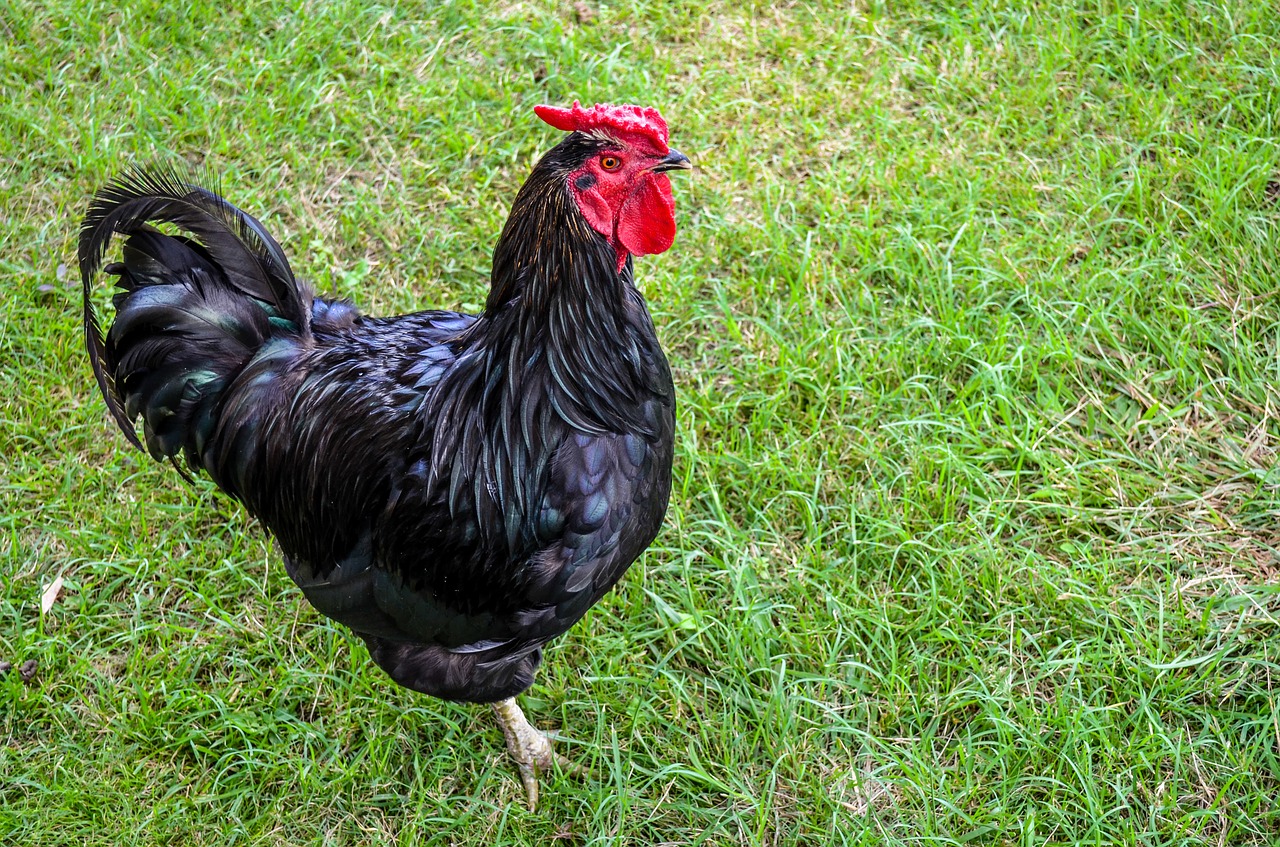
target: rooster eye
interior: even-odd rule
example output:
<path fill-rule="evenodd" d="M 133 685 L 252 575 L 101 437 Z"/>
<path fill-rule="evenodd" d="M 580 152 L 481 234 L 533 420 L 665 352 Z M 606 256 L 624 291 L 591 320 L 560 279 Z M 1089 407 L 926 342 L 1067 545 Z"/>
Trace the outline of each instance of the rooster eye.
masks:
<path fill-rule="evenodd" d="M 603 168 L 610 171 L 617 169 L 621 164 L 620 159 L 614 156 L 609 155 L 601 156 L 600 163 Z"/>

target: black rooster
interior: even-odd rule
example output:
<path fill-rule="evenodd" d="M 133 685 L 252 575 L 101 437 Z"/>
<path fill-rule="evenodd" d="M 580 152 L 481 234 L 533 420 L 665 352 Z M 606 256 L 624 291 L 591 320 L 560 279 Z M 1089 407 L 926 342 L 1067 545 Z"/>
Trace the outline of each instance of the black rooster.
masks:
<path fill-rule="evenodd" d="M 119 426 L 138 447 L 137 417 L 150 455 L 206 471 L 221 489 L 242 502 L 277 538 L 289 573 L 314 607 L 362 636 L 374 660 L 400 685 L 447 700 L 492 704 L 534 807 L 539 772 L 564 761 L 526 720 L 513 697 L 531 684 L 545 644 L 567 630 L 612 587 L 657 534 L 667 507 L 671 476 L 674 402 L 672 378 L 644 301 L 634 285 L 631 256 L 663 252 L 675 238 L 674 205 L 666 171 L 690 168 L 688 158 L 668 147 L 666 123 L 654 108 L 598 105 L 589 109 L 537 106 L 541 119 L 570 134 L 540 160 L 519 192 L 494 253 L 490 295 L 479 316 L 434 310 L 390 318 L 366 318 L 347 302 L 319 298 L 295 278 L 281 249 L 257 220 L 173 172 L 136 170 L 104 188 L 93 198 L 78 242 L 88 349 L 98 383 Z M 104 339 L 91 301 L 91 286 L 114 232 L 124 234 L 123 261 L 104 268 L 118 277 L 114 320 Z"/>

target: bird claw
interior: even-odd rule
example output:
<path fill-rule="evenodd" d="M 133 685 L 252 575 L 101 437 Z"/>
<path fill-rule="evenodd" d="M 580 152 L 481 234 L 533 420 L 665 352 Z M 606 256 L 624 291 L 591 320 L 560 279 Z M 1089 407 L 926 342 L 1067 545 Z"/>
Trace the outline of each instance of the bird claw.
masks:
<path fill-rule="evenodd" d="M 538 777 L 557 769 L 564 773 L 580 777 L 589 775 L 588 769 L 567 759 L 553 750 L 551 740 L 528 723 L 513 698 L 492 705 L 504 735 L 509 752 L 518 765 L 522 782 L 526 792 L 530 811 L 535 811 L 539 797 Z"/>

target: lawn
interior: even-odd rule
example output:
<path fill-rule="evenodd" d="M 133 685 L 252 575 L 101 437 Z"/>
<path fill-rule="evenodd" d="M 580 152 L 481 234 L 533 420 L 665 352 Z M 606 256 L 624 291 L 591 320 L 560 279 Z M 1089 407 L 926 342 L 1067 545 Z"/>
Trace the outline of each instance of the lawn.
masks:
<path fill-rule="evenodd" d="M 28 845 L 645 845 L 1268 844 L 1280 839 L 1280 296 L 1280 16 L 1264 2 L 935 2 L 795 4 L 257 2 L 232 4 L 7 0 L 0 12 L 0 658 L 14 667 L 0 678 L 0 842 Z M 523 706 L 593 777 L 550 777 L 532 814 L 488 709 L 436 702 L 397 687 L 370 663 L 363 643 L 307 608 L 261 529 L 231 501 L 132 451 L 109 420 L 83 352 L 75 236 L 91 191 L 132 162 L 185 162 L 203 168 L 280 239 L 299 274 L 378 313 L 483 303 L 492 248 L 519 183 L 560 135 L 533 118 L 532 105 L 577 99 L 658 105 L 697 170 L 674 178 L 680 232 L 670 253 L 637 260 L 637 275 L 674 368 L 679 398 L 675 488 L 664 532 L 618 588 L 552 649 Z M 46 614 L 41 592 L 59 576 L 65 585 Z"/>

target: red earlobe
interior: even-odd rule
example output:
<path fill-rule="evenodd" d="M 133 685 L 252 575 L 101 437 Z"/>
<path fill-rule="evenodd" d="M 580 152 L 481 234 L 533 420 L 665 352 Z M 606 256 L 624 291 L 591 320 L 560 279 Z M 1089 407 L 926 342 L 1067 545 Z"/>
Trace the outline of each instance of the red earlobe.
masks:
<path fill-rule="evenodd" d="M 593 187 L 585 190 L 575 189 L 574 193 L 580 210 L 590 225 L 607 239 L 613 241 L 613 218 L 608 202 L 594 185 Z"/>

